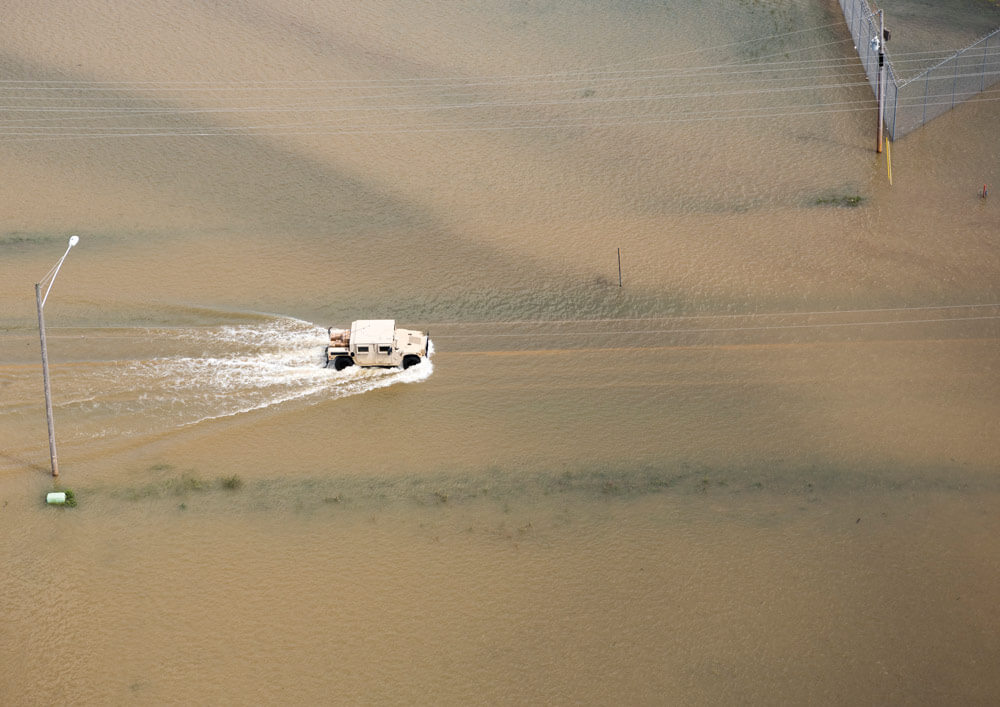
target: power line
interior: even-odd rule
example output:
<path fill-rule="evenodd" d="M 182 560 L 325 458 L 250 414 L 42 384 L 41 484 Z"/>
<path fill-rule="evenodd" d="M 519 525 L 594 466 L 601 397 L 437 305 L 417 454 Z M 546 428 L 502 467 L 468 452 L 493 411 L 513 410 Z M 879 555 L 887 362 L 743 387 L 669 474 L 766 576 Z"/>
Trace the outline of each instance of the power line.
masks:
<path fill-rule="evenodd" d="M 646 80 L 680 78 L 705 78 L 705 73 L 720 77 L 792 70 L 796 66 L 803 68 L 848 68 L 857 64 L 857 57 L 852 56 L 823 59 L 791 60 L 779 62 L 746 62 L 609 72 L 582 71 L 551 74 L 535 74 L 508 76 L 461 78 L 395 79 L 350 80 L 195 82 L 109 82 L 54 80 L 0 80 L 0 91 L 22 91 L 92 93 L 178 93 L 250 91 L 294 91 L 347 90 L 361 88 L 420 90 L 435 88 L 470 88 L 504 86 L 543 85 L 572 82 L 579 83 Z M 948 58 L 954 53 L 936 51 L 892 55 L 893 65 L 905 63 L 926 63 L 928 54 Z M 802 51 L 826 45 L 815 45 L 794 51 Z M 116 95 L 103 100 L 117 100 Z M 901 59 L 912 55 L 918 58 Z"/>
<path fill-rule="evenodd" d="M 778 115 L 787 115 L 774 112 L 792 108 L 798 113 L 803 107 L 814 108 L 822 108 L 834 106 L 870 106 L 871 99 L 849 101 L 839 101 L 803 104 L 791 104 L 693 110 L 673 110 L 661 115 L 672 118 L 681 117 L 723 115 L 731 114 L 738 115 L 742 113 L 768 111 Z M 222 131 L 262 130 L 304 127 L 335 127 L 345 122 L 326 120 L 319 122 L 268 123 L 257 125 L 212 126 L 212 129 Z M 87 128 L 77 125 L 47 125 L 43 126 L 23 125 L 12 125 L 5 128 L 0 125 L 0 134 L 11 134 L 15 131 L 37 130 L 41 131 L 64 130 L 81 130 Z M 101 125 L 88 129 L 95 130 L 134 130 L 141 129 L 154 131 L 179 130 L 176 126 L 145 126 L 125 125 L 117 126 Z M 555 127 L 559 122 L 578 121 L 585 116 L 553 116 L 544 118 L 544 124 Z M 603 114 L 593 116 L 606 120 L 611 119 L 632 120 L 644 117 L 651 117 L 656 114 L 647 114 L 611 115 Z M 422 124 L 428 127 L 438 127 L 456 124 L 440 122 Z M 205 128 L 193 127 L 192 130 L 201 130 Z"/>
<path fill-rule="evenodd" d="M 137 81 L 0 80 L 0 96 L 7 92 L 0 127 L 0 139 L 4 142 L 125 137 L 205 137 L 251 135 L 342 135 L 589 128 L 818 115 L 870 109 L 870 100 L 838 101 L 805 101 L 798 104 L 725 106 L 731 101 L 835 90 L 850 90 L 869 85 L 854 56 L 813 59 L 790 59 L 791 55 L 849 42 L 850 38 L 792 48 L 750 60 L 694 66 L 638 68 L 652 63 L 841 26 L 836 23 L 690 51 L 568 71 L 501 76 L 267 81 Z M 181 119 L 202 116 L 246 116 L 250 115 L 300 115 L 302 120 L 245 125 L 180 126 L 147 124 L 151 118 Z M 721 102 L 720 107 L 695 110 L 668 109 L 658 115 L 645 110 L 629 115 L 609 115 L 600 109 L 615 105 L 659 107 L 675 101 Z M 465 122 L 423 122 L 395 125 L 351 124 L 352 114 L 369 120 L 448 111 Z M 484 110 L 585 112 L 581 115 L 540 114 L 513 120 L 487 116 L 475 120 L 474 113 Z M 943 52 L 915 52 L 895 56 L 896 61 L 926 62 L 928 55 L 941 56 Z M 170 98 L 216 105 L 174 106 L 143 102 Z M 518 90 L 514 96 L 482 96 L 483 89 Z M 100 105 L 111 101 L 132 101 L 140 105 Z M 936 94 L 923 97 L 924 105 L 936 105 Z M 948 78 L 992 75 L 978 72 Z M 618 93 L 595 96 L 597 89 Z M 252 104 L 233 103 L 233 96 Z M 982 96 L 977 102 L 997 100 Z"/>
<path fill-rule="evenodd" d="M 525 74 L 502 76 L 489 75 L 480 77 L 472 77 L 471 80 L 506 78 L 535 78 L 580 75 L 618 66 L 631 65 L 653 61 L 672 60 L 691 54 L 705 53 L 731 47 L 757 43 L 774 39 L 842 26 L 841 21 L 828 24 L 736 42 L 732 42 L 673 54 L 636 59 L 580 69 L 538 74 Z M 132 86 L 185 84 L 190 85 L 217 84 L 221 82 L 187 81 L 69 81 L 57 79 L 37 80 L 27 80 L 7 79 L 0 80 L 0 84 L 7 83 L 39 83 L 58 84 L 75 83 L 82 86 Z M 387 79 L 347 79 L 341 81 L 349 83 L 373 83 L 391 81 L 417 83 L 427 81 L 468 81 L 470 77 L 457 76 L 455 77 L 422 77 Z M 256 84 L 269 83 L 254 81 L 222 82 L 223 85 L 235 83 Z M 801 51 L 825 45 L 814 45 L 789 51 Z M 317 79 L 312 82 L 329 83 L 329 79 Z M 833 43 L 841 43 L 852 40 L 848 38 Z M 301 83 L 310 83 L 310 80 L 300 80 Z M 788 51 L 772 55 L 777 56 Z"/>
<path fill-rule="evenodd" d="M 443 321 L 431 322 L 430 326 L 486 326 L 527 324 L 532 325 L 586 324 L 619 322 L 668 321 L 689 321 L 693 319 L 731 319 L 793 317 L 899 313 L 967 309 L 1000 308 L 1000 302 L 993 303 L 969 303 L 934 305 L 918 305 L 891 307 L 765 312 L 727 313 L 700 313 L 646 317 L 574 318 L 568 319 L 497 320 L 476 322 L 458 321 Z"/>
<path fill-rule="evenodd" d="M 805 104 L 801 110 L 775 112 L 767 107 L 723 109 L 655 118 L 628 116 L 609 116 L 588 118 L 550 118 L 541 122 L 503 123 L 470 123 L 427 124 L 415 127 L 330 126 L 326 129 L 297 129 L 303 127 L 316 127 L 323 124 L 293 124 L 286 127 L 265 125 L 252 127 L 232 126 L 193 127 L 187 130 L 175 128 L 96 127 L 92 130 L 117 130 L 134 132 L 37 132 L 43 130 L 67 129 L 59 126 L 12 126 L 8 131 L 0 130 L 0 142 L 25 142 L 53 140 L 157 137 L 225 137 L 255 135 L 291 136 L 346 135 L 380 135 L 458 132 L 502 132 L 522 130 L 583 129 L 651 125 L 676 124 L 731 120 L 813 116 L 865 111 L 871 110 L 871 99 L 867 100 L 833 103 Z M 1000 98 L 969 98 L 964 103 L 984 103 L 998 101 Z M 953 101 L 950 96 L 941 96 L 947 100 L 926 103 L 928 106 L 951 105 Z M 825 108 L 832 105 L 856 105 L 852 108 Z M 81 130 L 78 125 L 68 129 Z"/>
<path fill-rule="evenodd" d="M 163 110 L 137 109 L 133 112 L 117 108 L 67 107 L 32 107 L 0 106 L 4 110 L 29 113 L 97 113 L 82 119 L 96 119 L 110 113 L 112 117 L 167 115 L 175 116 L 228 113 L 287 113 L 413 111 L 411 112 L 492 108 L 519 108 L 539 106 L 565 106 L 588 107 L 601 104 L 675 100 L 708 99 L 771 94 L 839 88 L 852 88 L 868 85 L 868 80 L 851 82 L 831 83 L 814 83 L 798 85 L 691 93 L 666 93 L 647 95 L 629 95 L 586 99 L 502 100 L 440 104 L 352 105 L 295 104 L 291 105 L 203 108 Z M 1000 75 L 998 71 L 950 75 L 947 79 Z M 946 94 L 928 94 L 920 99 L 950 95 Z"/>
<path fill-rule="evenodd" d="M 184 109 L 173 112 L 180 115 L 225 112 L 286 112 L 327 111 L 433 111 L 459 109 L 465 110 L 482 108 L 575 105 L 584 103 L 577 99 L 553 99 L 540 100 L 483 100 L 464 103 L 438 104 L 357 105 L 315 106 L 292 108 L 273 107 Z M 590 98 L 585 101 L 586 105 L 621 102 L 653 101 L 740 96 L 835 88 L 849 88 L 866 85 L 867 81 L 855 82 L 744 89 L 695 93 L 673 93 L 646 95 Z M 0 106 L 0 110 L 27 112 L 67 112 L 94 111 L 90 108 L 45 108 Z"/>
<path fill-rule="evenodd" d="M 605 336 L 610 333 L 619 336 L 633 336 L 648 335 L 726 333 L 784 330 L 839 328 L 879 326 L 892 326 L 990 320 L 1000 320 L 1000 314 L 978 316 L 933 318 L 914 320 L 885 320 L 875 321 L 786 324 L 746 326 L 648 330 L 567 332 L 566 331 L 530 334 L 522 333 L 499 333 L 435 335 L 435 339 L 462 338 L 544 338 L 574 336 Z"/>

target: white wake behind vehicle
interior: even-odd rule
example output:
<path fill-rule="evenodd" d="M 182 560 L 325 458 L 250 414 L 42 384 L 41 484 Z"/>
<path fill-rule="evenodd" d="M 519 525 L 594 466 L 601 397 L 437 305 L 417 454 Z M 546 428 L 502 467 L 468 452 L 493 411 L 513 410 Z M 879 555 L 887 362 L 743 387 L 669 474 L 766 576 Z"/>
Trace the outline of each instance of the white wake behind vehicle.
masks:
<path fill-rule="evenodd" d="M 387 367 L 399 367 L 406 369 L 423 361 L 428 355 L 429 337 L 426 332 L 396 328 L 394 320 L 358 320 L 353 322 L 350 329 L 328 329 L 330 341 L 325 350 L 326 365 L 340 371 L 350 366 Z"/>

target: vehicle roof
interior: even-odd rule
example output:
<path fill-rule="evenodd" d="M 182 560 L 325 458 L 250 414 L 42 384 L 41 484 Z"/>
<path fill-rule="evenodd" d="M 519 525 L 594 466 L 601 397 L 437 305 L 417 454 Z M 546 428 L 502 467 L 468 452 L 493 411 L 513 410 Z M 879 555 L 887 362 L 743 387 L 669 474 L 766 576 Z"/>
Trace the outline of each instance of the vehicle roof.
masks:
<path fill-rule="evenodd" d="M 395 327 L 395 320 L 357 320 L 352 323 L 351 330 L 351 344 L 391 344 L 393 340 Z"/>

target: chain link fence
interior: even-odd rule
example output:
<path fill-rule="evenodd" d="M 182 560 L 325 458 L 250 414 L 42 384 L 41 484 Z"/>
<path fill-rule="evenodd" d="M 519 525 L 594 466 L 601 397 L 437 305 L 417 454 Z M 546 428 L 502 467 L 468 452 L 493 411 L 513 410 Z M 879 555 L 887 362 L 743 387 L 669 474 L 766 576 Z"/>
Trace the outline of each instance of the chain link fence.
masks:
<path fill-rule="evenodd" d="M 884 122 L 886 131 L 894 141 L 1000 81 L 1000 27 L 991 33 L 913 78 L 899 80 L 886 50 L 885 55 L 886 76 Z M 881 41 L 878 16 L 869 8 L 866 0 L 839 0 L 846 21 L 873 92 L 877 90 L 878 62 L 878 46 L 873 40 Z"/>

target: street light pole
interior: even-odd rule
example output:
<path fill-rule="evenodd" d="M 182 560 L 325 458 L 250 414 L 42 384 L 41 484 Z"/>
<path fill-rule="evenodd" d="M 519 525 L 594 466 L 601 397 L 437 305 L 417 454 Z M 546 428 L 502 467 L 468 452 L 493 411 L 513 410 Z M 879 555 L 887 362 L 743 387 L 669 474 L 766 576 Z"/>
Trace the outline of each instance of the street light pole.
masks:
<path fill-rule="evenodd" d="M 79 237 L 75 235 L 70 238 L 66 252 L 54 267 L 40 282 L 34 285 L 35 289 L 40 338 L 44 388 L 50 454 L 52 474 L 53 478 L 59 476 L 51 397 L 49 370 L 43 309 L 46 300 L 55 278 L 70 249 L 79 242 Z M 44 298 L 41 293 L 41 287 L 48 280 L 48 285 Z"/>
<path fill-rule="evenodd" d="M 56 445 L 55 440 L 48 361 L 41 291 L 41 283 L 36 283 L 35 288 L 41 347 L 42 364 L 45 398 L 52 477 L 59 477 Z"/>

